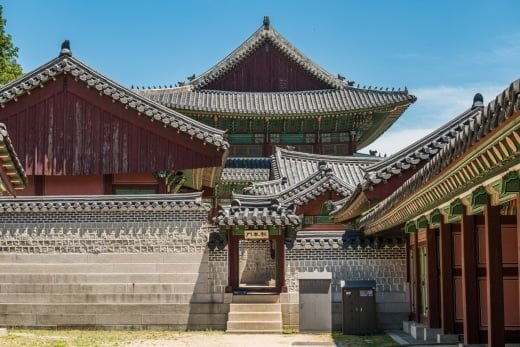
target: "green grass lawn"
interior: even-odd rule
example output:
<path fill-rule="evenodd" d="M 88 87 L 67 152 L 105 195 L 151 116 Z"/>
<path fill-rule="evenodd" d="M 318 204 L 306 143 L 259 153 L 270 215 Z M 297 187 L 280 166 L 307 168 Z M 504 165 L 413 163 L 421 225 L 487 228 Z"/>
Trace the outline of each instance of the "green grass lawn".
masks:
<path fill-rule="evenodd" d="M 7 336 L 0 336 L 0 347 L 14 346 L 19 347 L 93 347 L 124 346 L 130 344 L 137 346 L 141 344 L 153 345 L 153 340 L 170 341 L 174 341 L 186 335 L 200 335 L 201 339 L 224 334 L 222 331 L 210 331 L 188 332 L 165 330 L 54 330 L 9 329 Z M 397 344 L 386 335 L 357 336 L 345 335 L 334 333 L 332 338 L 336 345 L 342 347 L 382 347 L 397 346 Z"/>
<path fill-rule="evenodd" d="M 394 341 L 386 334 L 375 335 L 361 336 L 349 335 L 345 335 L 338 333 L 334 333 L 332 336 L 337 346 L 344 347 L 381 347 L 398 346 L 398 344 Z"/>

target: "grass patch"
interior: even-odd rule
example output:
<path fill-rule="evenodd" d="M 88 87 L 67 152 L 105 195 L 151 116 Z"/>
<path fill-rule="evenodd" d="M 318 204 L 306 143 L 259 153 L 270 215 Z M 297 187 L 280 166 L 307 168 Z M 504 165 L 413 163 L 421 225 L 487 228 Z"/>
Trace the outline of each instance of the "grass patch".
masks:
<path fill-rule="evenodd" d="M 13 346 L 20 347 L 103 347 L 122 346 L 132 343 L 137 344 L 141 342 L 152 340 L 175 340 L 182 336 L 191 333 L 189 332 L 165 330 L 72 330 L 43 330 L 21 329 L 8 329 L 8 335 L 0 337 L 0 347 L 9 347 Z M 224 332 L 208 330 L 209 331 L 197 331 L 196 334 L 208 335 L 215 334 L 221 334 Z"/>
<path fill-rule="evenodd" d="M 399 345 L 386 334 L 358 336 L 359 335 L 344 335 L 340 333 L 333 333 L 332 336 L 337 346 L 344 347 L 386 347 L 397 346 Z"/>

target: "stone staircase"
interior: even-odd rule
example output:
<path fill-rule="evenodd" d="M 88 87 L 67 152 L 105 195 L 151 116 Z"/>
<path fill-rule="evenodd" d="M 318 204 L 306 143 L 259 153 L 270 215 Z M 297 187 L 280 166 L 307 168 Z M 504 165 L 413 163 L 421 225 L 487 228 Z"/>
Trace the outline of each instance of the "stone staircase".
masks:
<path fill-rule="evenodd" d="M 224 329 L 227 316 L 228 306 L 208 292 L 208 258 L 200 254 L 164 254 L 106 254 L 92 255 L 61 254 L 49 255 L 0 254 L 0 326 L 51 327 L 98 326 L 127 327 L 158 327 L 176 329 Z"/>
<path fill-rule="evenodd" d="M 279 295 L 263 294 L 250 294 L 248 295 L 234 295 L 230 307 L 227 324 L 227 328 L 226 332 L 233 333 L 282 333 L 282 315 Z"/>

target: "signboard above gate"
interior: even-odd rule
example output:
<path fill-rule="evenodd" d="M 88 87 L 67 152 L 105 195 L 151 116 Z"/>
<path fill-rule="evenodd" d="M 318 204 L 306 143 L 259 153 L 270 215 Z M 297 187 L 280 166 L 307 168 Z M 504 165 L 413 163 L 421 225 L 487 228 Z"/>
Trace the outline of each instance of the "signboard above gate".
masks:
<path fill-rule="evenodd" d="M 269 239 L 269 231 L 267 230 L 245 230 L 244 233 L 244 239 L 257 240 L 265 240 Z"/>

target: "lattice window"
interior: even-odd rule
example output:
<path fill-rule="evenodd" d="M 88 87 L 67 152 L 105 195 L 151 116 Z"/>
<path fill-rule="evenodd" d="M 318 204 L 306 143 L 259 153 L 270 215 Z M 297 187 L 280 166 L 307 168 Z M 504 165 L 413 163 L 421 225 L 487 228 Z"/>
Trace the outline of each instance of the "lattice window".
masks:
<path fill-rule="evenodd" d="M 327 118 L 322 118 L 320 126 L 321 130 L 325 132 L 334 131 L 336 127 L 336 119 L 331 117 L 325 117 Z"/>
<path fill-rule="evenodd" d="M 285 131 L 290 132 L 301 132 L 301 120 L 297 119 L 291 119 L 286 121 L 286 127 Z"/>
<path fill-rule="evenodd" d="M 237 119 L 236 121 L 235 119 L 233 131 L 238 132 L 248 132 L 250 131 L 249 126 L 249 120 L 245 119 Z"/>

